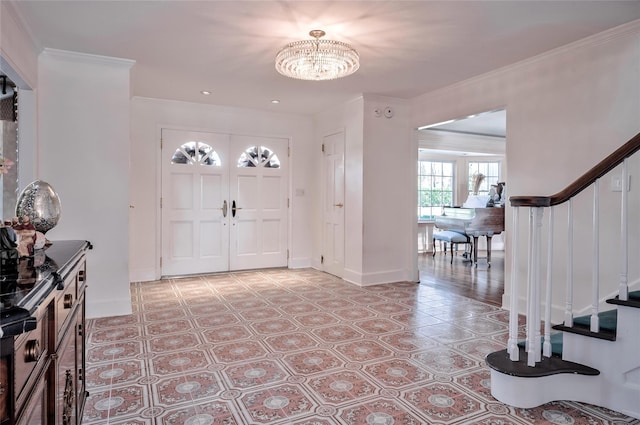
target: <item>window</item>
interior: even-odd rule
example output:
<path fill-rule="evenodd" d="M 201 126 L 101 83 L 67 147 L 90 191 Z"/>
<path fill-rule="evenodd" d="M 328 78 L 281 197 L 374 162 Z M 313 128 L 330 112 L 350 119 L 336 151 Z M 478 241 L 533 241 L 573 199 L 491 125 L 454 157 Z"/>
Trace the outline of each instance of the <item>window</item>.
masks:
<path fill-rule="evenodd" d="M 171 162 L 173 164 L 197 164 L 211 166 L 221 166 L 221 161 L 217 152 L 210 146 L 202 142 L 190 141 L 179 147 L 174 153 Z"/>
<path fill-rule="evenodd" d="M 237 167 L 255 167 L 276 168 L 280 168 L 280 161 L 276 154 L 270 149 L 264 146 L 254 146 L 249 148 L 244 152 L 241 155 L 237 163 Z"/>
<path fill-rule="evenodd" d="M 444 161 L 432 161 L 420 160 L 418 164 L 418 218 L 421 220 L 434 220 L 436 215 L 441 215 L 443 206 L 452 206 L 454 199 L 454 162 Z"/>
<path fill-rule="evenodd" d="M 478 189 L 478 195 L 488 195 L 492 185 L 496 185 L 500 180 L 500 161 L 485 161 L 487 162 L 469 161 L 469 182 L 468 186 L 469 194 L 474 194 L 475 176 L 482 174 L 484 177 L 481 182 Z"/>

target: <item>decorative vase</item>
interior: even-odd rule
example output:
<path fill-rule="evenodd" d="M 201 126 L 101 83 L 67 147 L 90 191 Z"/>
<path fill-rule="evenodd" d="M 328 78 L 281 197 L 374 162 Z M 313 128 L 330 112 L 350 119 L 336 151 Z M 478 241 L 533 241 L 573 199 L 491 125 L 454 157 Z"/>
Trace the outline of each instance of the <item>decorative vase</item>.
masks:
<path fill-rule="evenodd" d="M 16 208 L 16 216 L 21 217 L 28 216 L 36 230 L 44 234 L 56 226 L 59 220 L 61 211 L 60 200 L 56 192 L 50 184 L 41 180 L 36 180 L 24 188 L 17 201 Z"/>

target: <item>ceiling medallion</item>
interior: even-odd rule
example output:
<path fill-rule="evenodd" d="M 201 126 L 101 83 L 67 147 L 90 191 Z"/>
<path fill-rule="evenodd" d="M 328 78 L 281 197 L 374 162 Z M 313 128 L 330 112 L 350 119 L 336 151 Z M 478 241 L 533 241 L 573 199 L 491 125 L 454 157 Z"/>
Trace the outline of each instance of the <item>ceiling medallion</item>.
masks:
<path fill-rule="evenodd" d="M 317 81 L 341 78 L 352 74 L 359 69 L 359 53 L 347 43 L 331 40 L 320 40 L 326 33 L 321 30 L 312 30 L 309 34 L 313 39 L 292 42 L 283 47 L 276 56 L 275 67 L 279 73 L 290 78 Z"/>

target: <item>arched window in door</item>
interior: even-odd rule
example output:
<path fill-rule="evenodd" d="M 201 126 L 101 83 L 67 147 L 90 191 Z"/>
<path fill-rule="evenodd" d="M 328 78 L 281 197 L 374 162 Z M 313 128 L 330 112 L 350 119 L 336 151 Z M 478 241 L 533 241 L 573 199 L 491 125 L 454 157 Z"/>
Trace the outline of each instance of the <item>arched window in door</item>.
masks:
<path fill-rule="evenodd" d="M 263 146 L 254 146 L 245 150 L 240 156 L 237 163 L 237 168 L 246 167 L 255 167 L 276 168 L 280 168 L 280 161 L 278 157 L 270 148 Z"/>
<path fill-rule="evenodd" d="M 173 164 L 196 164 L 210 166 L 221 166 L 221 162 L 220 157 L 216 151 L 210 146 L 203 142 L 191 141 L 184 144 L 177 149 L 173 155 L 171 162 Z"/>

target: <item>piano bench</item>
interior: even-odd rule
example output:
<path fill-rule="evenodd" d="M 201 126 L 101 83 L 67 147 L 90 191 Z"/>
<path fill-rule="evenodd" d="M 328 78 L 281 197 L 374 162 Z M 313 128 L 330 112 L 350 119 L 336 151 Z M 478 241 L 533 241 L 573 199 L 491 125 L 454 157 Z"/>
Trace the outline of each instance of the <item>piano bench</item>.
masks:
<path fill-rule="evenodd" d="M 446 243 L 450 244 L 451 260 L 452 265 L 453 259 L 454 245 L 461 244 L 472 244 L 470 237 L 465 234 L 453 231 L 446 231 L 434 232 L 433 237 L 433 256 L 435 256 L 436 251 L 435 242 L 436 240 L 440 241 L 445 242 L 445 249 L 444 251 L 446 256 Z"/>

